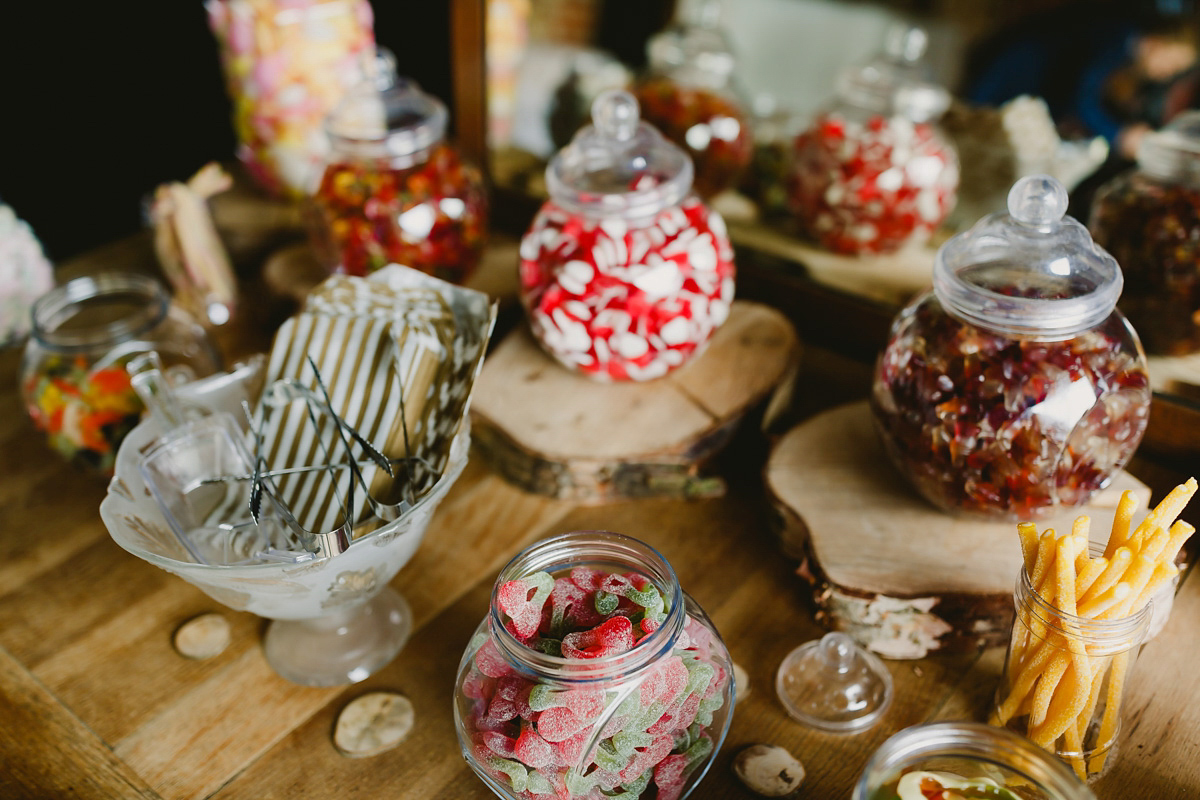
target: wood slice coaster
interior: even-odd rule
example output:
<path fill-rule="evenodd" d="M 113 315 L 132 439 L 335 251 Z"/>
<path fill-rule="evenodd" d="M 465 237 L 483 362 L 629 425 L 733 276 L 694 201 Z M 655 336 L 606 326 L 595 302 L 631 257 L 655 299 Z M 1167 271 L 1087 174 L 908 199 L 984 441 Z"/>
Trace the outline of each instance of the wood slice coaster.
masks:
<path fill-rule="evenodd" d="M 785 552 L 801 561 L 798 573 L 811 585 L 819 622 L 831 629 L 844 631 L 872 651 L 889 658 L 920 658 L 933 651 L 958 651 L 1006 643 L 1013 614 L 1012 592 L 1023 562 L 1015 522 L 983 522 L 951 516 L 928 504 L 893 466 L 877 436 L 867 401 L 837 407 L 810 419 L 785 434 L 773 448 L 764 474 L 768 495 L 775 509 Z M 1106 543 L 1121 493 L 1128 488 L 1136 493 L 1144 511 L 1150 498 L 1150 488 L 1123 471 L 1087 505 L 1038 522 L 1039 530 L 1069 531 L 1076 516 L 1091 517 L 1091 540 Z"/>
<path fill-rule="evenodd" d="M 700 469 L 731 437 L 742 416 L 786 383 L 798 361 L 799 343 L 790 322 L 780 313 L 762 304 L 736 301 L 725 324 L 716 331 L 706 350 L 686 365 L 660 379 L 643 383 L 602 383 L 562 367 L 542 350 L 524 324 L 507 336 L 485 360 L 472 403 L 473 441 L 498 473 L 526 491 L 586 503 L 638 496 L 665 495 L 692 497 L 721 495 L 725 487 L 721 478 L 700 476 Z"/>

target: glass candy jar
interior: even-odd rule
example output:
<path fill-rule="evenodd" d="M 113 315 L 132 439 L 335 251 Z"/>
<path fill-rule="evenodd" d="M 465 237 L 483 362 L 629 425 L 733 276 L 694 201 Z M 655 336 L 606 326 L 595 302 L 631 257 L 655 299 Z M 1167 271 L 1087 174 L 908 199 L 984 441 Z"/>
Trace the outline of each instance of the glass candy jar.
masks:
<path fill-rule="evenodd" d="M 1074 777 L 1065 765 L 1027 739 L 1007 730 L 969 722 L 940 722 L 912 726 L 892 735 L 872 756 L 854 789 L 852 800 L 922 800 L 951 797 L 996 800 L 1095 800 L 1095 795 Z"/>
<path fill-rule="evenodd" d="M 139 422 L 144 406 L 133 388 L 125 365 L 138 354 L 156 350 L 173 378 L 182 380 L 209 375 L 219 369 L 219 358 L 202 327 L 182 311 L 170 305 L 164 286 L 152 278 L 132 273 L 109 273 L 72 280 L 40 297 L 32 307 L 32 333 L 24 351 L 21 373 L 22 398 L 36 427 L 46 433 L 50 445 L 71 462 L 95 473 L 111 475 L 119 442 Z"/>
<path fill-rule="evenodd" d="M 455 692 L 455 726 L 467 763 L 500 798 L 554 797 L 596 800 L 611 796 L 673 800 L 687 796 L 705 775 L 723 741 L 731 721 L 735 698 L 732 663 L 722 640 L 703 610 L 681 589 L 672 567 L 658 552 L 641 541 L 615 533 L 589 531 L 564 534 L 537 543 L 516 556 L 497 577 L 489 611 L 473 636 L 461 662 Z"/>
<path fill-rule="evenodd" d="M 693 160 L 695 189 L 703 197 L 710 197 L 734 185 L 753 159 L 754 147 L 750 116 L 733 82 L 734 56 L 725 35 L 718 25 L 719 6 L 710 2 L 702 5 L 700 18 L 694 22 L 675 25 L 650 39 L 647 46 L 649 70 L 634 90 L 644 119 L 685 150 Z"/>
<path fill-rule="evenodd" d="M 1082 504 L 1129 460 L 1145 432 L 1151 397 L 1145 361 L 1136 333 L 1115 306 L 1122 286 L 1121 269 L 1076 220 L 1065 215 L 1067 195 L 1061 184 L 1046 175 L 1018 180 L 1008 197 L 1009 214 L 991 214 L 938 249 L 931 289 L 898 313 L 876 367 L 871 402 L 875 422 L 891 459 L 928 500 L 945 511 L 983 517 L 1028 520 Z"/>
<path fill-rule="evenodd" d="M 685 153 L 639 119 L 637 102 L 628 92 L 610 91 L 598 96 L 592 107 L 593 124 L 584 127 L 552 160 L 546 171 L 550 199 L 542 206 L 520 245 L 520 294 L 534 334 L 547 352 L 564 365 L 600 380 L 645 380 L 661 377 L 689 360 L 727 318 L 735 291 L 733 253 L 722 218 L 691 193 L 692 163 Z"/>
<path fill-rule="evenodd" d="M 1180 355 L 1200 350 L 1200 110 L 1179 115 L 1161 131 L 1147 133 L 1139 148 L 1136 168 L 1117 176 L 1098 190 L 1091 213 L 1090 228 L 1097 242 L 1110 251 L 1122 266 L 1126 288 L 1119 304 L 1141 335 L 1149 354 Z"/>
<path fill-rule="evenodd" d="M 384 52 L 376 61 L 375 76 L 352 91 L 330 116 L 326 126 L 331 152 L 313 196 L 315 239 L 323 259 L 332 270 L 361 277 L 394 262 L 410 267 L 461 285 L 477 266 L 484 243 L 487 224 L 487 196 L 479 170 L 466 162 L 444 138 L 448 114 L 443 103 L 406 78 L 397 77 L 393 59 Z"/>
<path fill-rule="evenodd" d="M 958 161 L 952 146 L 935 124 L 949 104 L 949 92 L 925 80 L 921 62 L 927 40 L 923 29 L 912 27 L 891 29 L 883 54 L 865 65 L 847 70 L 839 77 L 836 99 L 795 141 L 790 205 L 801 226 L 816 243 L 831 251 L 852 255 L 894 252 L 909 243 L 926 241 L 953 209 L 959 178 Z"/>

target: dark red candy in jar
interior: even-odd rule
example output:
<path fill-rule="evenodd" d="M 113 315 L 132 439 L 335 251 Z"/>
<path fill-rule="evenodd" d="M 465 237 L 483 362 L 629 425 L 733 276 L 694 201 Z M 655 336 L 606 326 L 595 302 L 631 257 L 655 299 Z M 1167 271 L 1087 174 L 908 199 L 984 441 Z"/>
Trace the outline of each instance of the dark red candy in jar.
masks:
<path fill-rule="evenodd" d="M 1200 110 L 1181 114 L 1161 130 L 1146 135 L 1139 149 L 1136 167 L 1112 179 L 1097 192 L 1089 224 L 1094 237 L 1121 263 L 1125 278 L 1125 290 L 1118 305 L 1140 332 L 1147 353 L 1176 356 L 1200 351 Z"/>
<path fill-rule="evenodd" d="M 823 248 L 846 254 L 875 254 L 892 252 L 909 244 L 926 241 L 948 216 L 955 203 L 959 177 L 957 155 L 935 123 L 949 104 L 949 93 L 928 81 L 920 61 L 926 46 L 926 35 L 920 28 L 902 27 L 890 31 L 884 53 L 866 65 L 848 70 L 839 78 L 837 98 L 795 141 L 790 206 L 802 228 Z"/>
<path fill-rule="evenodd" d="M 393 263 L 403 264 L 461 285 L 477 267 L 485 240 L 487 223 L 487 198 L 481 174 L 444 139 L 447 115 L 444 105 L 409 80 L 396 77 L 394 64 L 386 54 L 377 59 L 376 76 L 353 91 L 330 116 L 327 124 L 331 153 L 314 194 L 314 237 L 322 257 L 332 270 L 362 276 Z"/>
<path fill-rule="evenodd" d="M 637 101 L 626 92 L 608 92 L 598 97 L 593 107 L 593 124 L 586 127 L 552 161 L 546 172 L 551 198 L 542 208 L 521 243 L 520 291 L 534 334 L 545 350 L 565 366 L 601 380 L 647 380 L 660 377 L 687 362 L 727 318 L 734 293 L 733 255 L 722 218 L 691 193 L 692 164 L 685 154 L 638 117 Z"/>
<path fill-rule="evenodd" d="M 754 158 L 754 142 L 749 116 L 734 81 L 735 57 L 719 22 L 716 3 L 704 3 L 695 21 L 676 24 L 651 38 L 647 46 L 649 72 L 634 90 L 644 119 L 656 127 L 669 139 L 684 149 L 693 160 L 695 190 L 703 197 L 708 198 L 734 185 Z"/>
<path fill-rule="evenodd" d="M 967 515 L 1018 520 L 1036 519 L 1083 503 L 1107 484 L 1135 452 L 1145 430 L 1151 396 L 1144 355 L 1136 333 L 1116 307 L 1122 284 L 1121 269 L 1076 220 L 1065 215 L 1067 196 L 1061 184 L 1045 175 L 1020 179 L 1009 194 L 1009 214 L 984 217 L 974 228 L 949 240 L 937 253 L 932 288 L 899 313 L 876 367 L 871 404 L 878 430 L 891 459 L 926 499 L 945 511 Z"/>

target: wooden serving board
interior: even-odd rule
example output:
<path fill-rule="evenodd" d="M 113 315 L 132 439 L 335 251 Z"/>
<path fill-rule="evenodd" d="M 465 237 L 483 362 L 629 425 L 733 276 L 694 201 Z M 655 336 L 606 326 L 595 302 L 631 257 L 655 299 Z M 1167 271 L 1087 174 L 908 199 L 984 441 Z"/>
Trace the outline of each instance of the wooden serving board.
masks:
<path fill-rule="evenodd" d="M 844 405 L 810 418 L 784 435 L 773 447 L 764 475 L 785 551 L 802 562 L 798 572 L 811 585 L 819 620 L 828 628 L 844 631 L 876 653 L 889 658 L 919 658 L 938 650 L 958 651 L 1005 643 L 1013 613 L 1012 592 L 1022 564 L 1019 543 L 1014 522 L 984 522 L 947 515 L 926 502 L 894 467 L 878 439 L 867 401 Z M 1106 542 L 1120 495 L 1126 488 L 1136 492 L 1144 510 L 1151 496 L 1148 486 L 1122 471 L 1107 489 L 1093 497 L 1089 505 L 1037 523 L 1040 529 L 1070 530 L 1075 517 L 1086 514 L 1091 518 L 1091 539 Z"/>
<path fill-rule="evenodd" d="M 487 356 L 472 400 L 473 442 L 502 477 L 530 492 L 586 503 L 650 495 L 701 497 L 721 495 L 726 487 L 721 478 L 701 476 L 700 469 L 728 442 L 742 417 L 788 383 L 798 361 L 799 342 L 791 325 L 781 313 L 762 304 L 737 301 L 703 353 L 686 365 L 660 379 L 643 383 L 602 383 L 565 369 L 543 351 L 524 324 L 516 328 Z"/>

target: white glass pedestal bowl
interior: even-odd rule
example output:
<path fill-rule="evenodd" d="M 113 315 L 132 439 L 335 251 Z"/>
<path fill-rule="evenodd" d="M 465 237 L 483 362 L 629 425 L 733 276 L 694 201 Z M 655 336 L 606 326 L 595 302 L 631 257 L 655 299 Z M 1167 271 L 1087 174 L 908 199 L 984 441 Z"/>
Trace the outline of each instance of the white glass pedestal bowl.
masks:
<path fill-rule="evenodd" d="M 439 481 L 403 516 L 360 538 L 338 556 L 297 563 L 268 563 L 240 566 L 197 564 L 170 528 L 138 469 L 140 455 L 162 432 L 154 417 L 147 417 L 125 438 L 117 454 L 115 473 L 99 511 L 112 537 L 123 549 L 191 583 L 227 607 L 272 619 L 263 643 L 268 662 L 283 678 L 307 686 L 335 686 L 361 681 L 390 662 L 403 647 L 411 630 L 411 615 L 404 599 L 387 584 L 415 553 L 436 508 L 466 465 L 469 446 L 469 429 L 466 417 L 452 444 L 447 466 Z M 253 364 L 176 389 L 182 403 L 234 413 L 259 380 L 259 364 Z"/>

